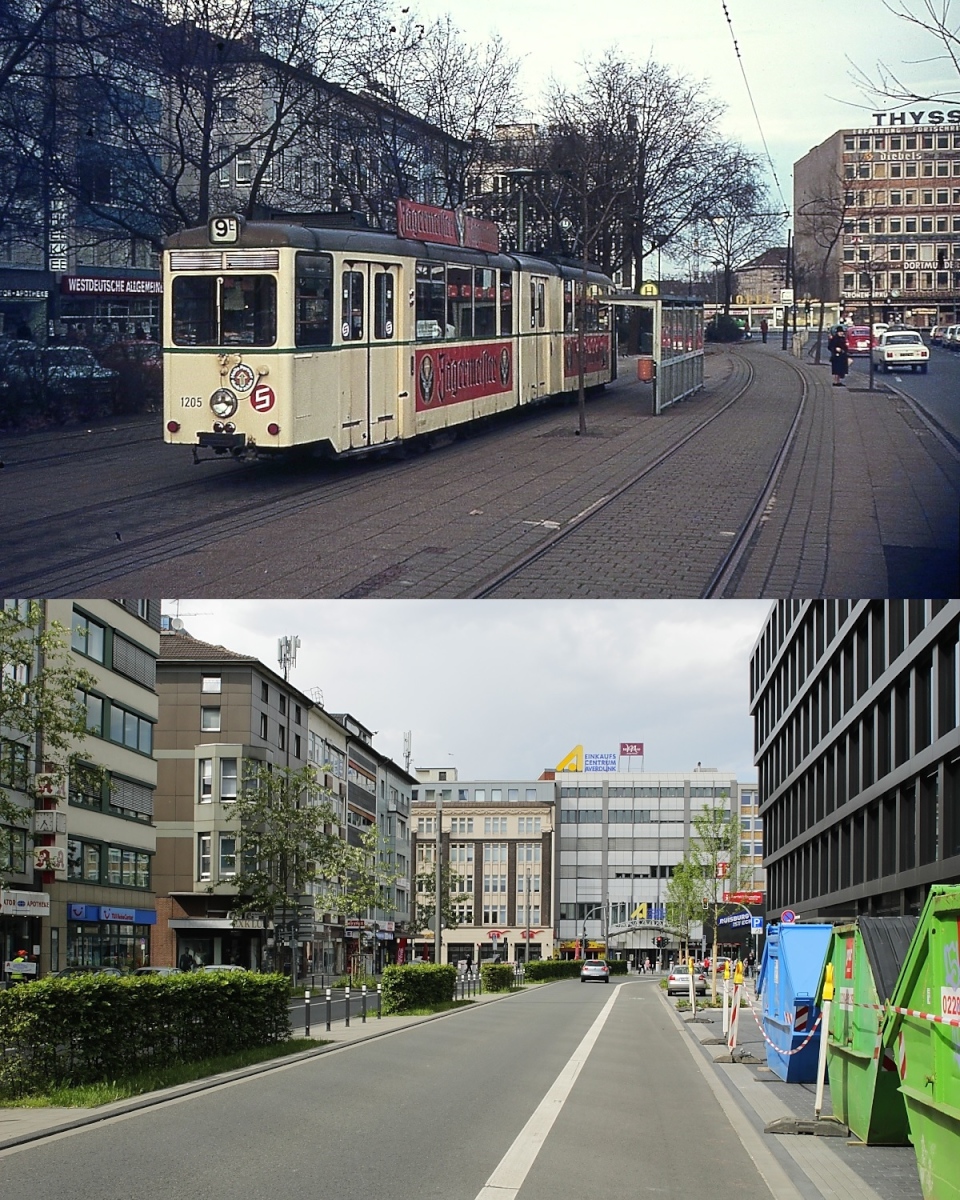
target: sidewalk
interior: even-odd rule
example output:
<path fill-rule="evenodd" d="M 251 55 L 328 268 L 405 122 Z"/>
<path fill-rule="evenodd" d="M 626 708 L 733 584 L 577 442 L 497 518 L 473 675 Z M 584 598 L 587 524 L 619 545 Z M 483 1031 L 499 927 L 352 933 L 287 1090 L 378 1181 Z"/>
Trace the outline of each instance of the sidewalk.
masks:
<path fill-rule="evenodd" d="M 764 1065 L 724 1064 L 715 1061 L 728 1053 L 726 1046 L 703 1045 L 707 1040 L 722 1037 L 722 1010 L 705 1010 L 701 1015 L 713 1022 L 692 1024 L 686 1014 L 680 1014 L 661 992 L 662 999 L 672 1011 L 678 1027 L 691 1036 L 691 1050 L 705 1065 L 705 1072 L 714 1072 L 716 1081 L 762 1141 L 760 1149 L 785 1166 L 798 1193 L 813 1200 L 923 1200 L 913 1146 L 865 1146 L 855 1138 L 763 1134 L 764 1125 L 780 1117 L 798 1116 L 813 1120 L 815 1101 L 815 1084 L 786 1084 L 767 1067 L 764 1040 L 750 1008 L 741 1008 L 737 1045 L 763 1061 Z M 828 1084 L 825 1089 L 824 1115 L 832 1114 Z M 751 985 L 748 991 L 750 1003 L 761 1013 Z"/>
<path fill-rule="evenodd" d="M 26 1108 L 0 1107 L 0 1150 L 87 1125 L 92 1125 L 113 1117 L 155 1106 L 185 1096 L 220 1086 L 231 1081 L 283 1068 L 312 1057 L 337 1051 L 349 1045 L 388 1035 L 413 1025 L 444 1019 L 461 1011 L 456 1009 L 430 1016 L 369 1016 L 366 1024 L 362 1023 L 359 1013 L 352 1014 L 349 1028 L 341 1021 L 332 1025 L 330 1033 L 326 1032 L 322 1004 L 314 1006 L 311 1021 L 311 1039 L 326 1041 L 327 1045 L 252 1066 L 211 1076 L 190 1083 L 151 1092 L 94 1108 Z M 516 993 L 485 993 L 471 998 L 475 1004 L 493 1003 Z"/>

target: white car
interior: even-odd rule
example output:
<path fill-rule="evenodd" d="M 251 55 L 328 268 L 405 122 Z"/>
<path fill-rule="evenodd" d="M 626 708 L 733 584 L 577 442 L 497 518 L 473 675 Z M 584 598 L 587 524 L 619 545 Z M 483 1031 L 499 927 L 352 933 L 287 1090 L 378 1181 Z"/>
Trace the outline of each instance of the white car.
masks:
<path fill-rule="evenodd" d="M 927 373 L 930 353 L 920 334 L 912 330 L 887 331 L 879 337 L 878 342 L 872 351 L 874 365 L 881 371 L 900 370 L 910 367 L 913 372 Z"/>

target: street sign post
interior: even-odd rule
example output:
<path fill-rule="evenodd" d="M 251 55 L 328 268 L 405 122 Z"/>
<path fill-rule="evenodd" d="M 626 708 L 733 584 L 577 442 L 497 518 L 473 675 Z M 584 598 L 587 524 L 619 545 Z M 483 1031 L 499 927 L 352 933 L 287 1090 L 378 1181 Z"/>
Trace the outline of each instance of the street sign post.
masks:
<path fill-rule="evenodd" d="M 795 911 L 787 909 L 782 912 L 781 917 L 781 923 L 786 924 L 790 924 L 795 923 L 796 919 Z"/>

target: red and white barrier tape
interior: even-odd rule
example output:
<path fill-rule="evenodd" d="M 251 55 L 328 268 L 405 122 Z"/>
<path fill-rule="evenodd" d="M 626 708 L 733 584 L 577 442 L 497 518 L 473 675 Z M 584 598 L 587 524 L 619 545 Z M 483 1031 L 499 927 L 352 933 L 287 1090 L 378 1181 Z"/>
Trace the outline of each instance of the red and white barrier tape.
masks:
<path fill-rule="evenodd" d="M 798 1053 L 808 1045 L 816 1033 L 821 1023 L 822 1013 L 819 1013 L 810 1032 L 803 1042 L 791 1050 L 784 1050 L 769 1038 L 764 1030 L 760 1019 L 754 1006 L 747 1001 L 747 1005 L 753 1016 L 763 1039 L 769 1045 L 779 1054 L 788 1057 Z"/>
<path fill-rule="evenodd" d="M 916 1017 L 933 1022 L 955 1027 L 960 1027 L 960 1017 L 945 1017 L 938 1015 L 901 1007 L 890 1005 L 885 1006 L 890 1011 L 898 1013 L 902 1015 Z"/>

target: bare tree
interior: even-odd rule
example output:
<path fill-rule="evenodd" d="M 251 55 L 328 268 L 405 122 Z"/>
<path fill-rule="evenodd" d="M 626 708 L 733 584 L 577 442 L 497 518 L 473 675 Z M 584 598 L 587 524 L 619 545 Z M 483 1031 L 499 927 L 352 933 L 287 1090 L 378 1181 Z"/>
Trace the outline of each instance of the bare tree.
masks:
<path fill-rule="evenodd" d="M 821 345 L 825 319 L 825 304 L 836 289 L 837 264 L 836 251 L 854 208 L 847 183 L 834 172 L 826 171 L 797 206 L 795 254 L 798 274 L 807 273 L 815 280 L 819 299 L 815 360 L 818 365 L 821 360 Z"/>

